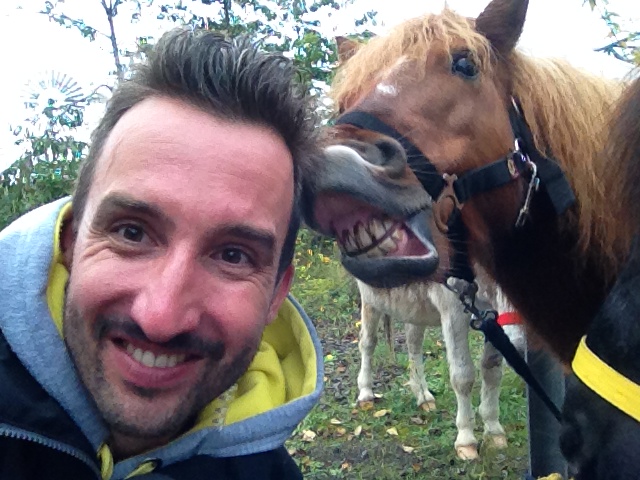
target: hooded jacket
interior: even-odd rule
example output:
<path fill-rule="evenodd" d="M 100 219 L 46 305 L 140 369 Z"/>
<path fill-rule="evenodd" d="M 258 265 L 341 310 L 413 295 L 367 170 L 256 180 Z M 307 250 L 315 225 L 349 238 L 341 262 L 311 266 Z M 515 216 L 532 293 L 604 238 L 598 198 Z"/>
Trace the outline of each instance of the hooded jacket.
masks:
<path fill-rule="evenodd" d="M 258 352 L 248 370 L 232 389 L 205 408 L 189 431 L 164 446 L 114 463 L 107 445 L 108 429 L 76 371 L 61 335 L 63 296 L 67 273 L 61 262 L 62 255 L 58 243 L 64 209 L 71 205 L 68 198 L 41 207 L 23 216 L 0 233 L 0 408 L 0 479 L 89 479 L 118 480 L 127 478 L 154 479 L 278 479 L 301 478 L 301 473 L 282 445 L 317 401 L 321 392 L 323 377 L 321 348 L 313 326 L 299 305 L 290 296 L 283 304 L 276 319 L 265 329 Z"/>

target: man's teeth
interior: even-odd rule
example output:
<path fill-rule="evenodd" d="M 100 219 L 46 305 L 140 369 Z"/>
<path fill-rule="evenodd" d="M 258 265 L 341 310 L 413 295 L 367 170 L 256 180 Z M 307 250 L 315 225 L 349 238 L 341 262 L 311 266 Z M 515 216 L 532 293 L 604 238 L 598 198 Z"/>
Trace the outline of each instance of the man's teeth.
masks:
<path fill-rule="evenodd" d="M 148 367 L 165 368 L 175 367 L 178 364 L 184 362 L 186 355 L 184 354 L 176 354 L 170 355 L 162 354 L 156 356 L 152 351 L 145 351 L 130 344 L 128 344 L 126 350 L 136 361 Z"/>
<path fill-rule="evenodd" d="M 398 245 L 402 240 L 405 234 L 403 228 L 398 228 L 392 220 L 388 219 L 383 220 L 371 218 L 366 225 L 360 222 L 357 223 L 352 230 L 343 232 L 341 244 L 343 249 L 346 253 L 355 255 L 364 254 L 369 257 L 382 256 L 396 250 Z M 392 228 L 396 229 L 389 235 L 388 233 Z"/>

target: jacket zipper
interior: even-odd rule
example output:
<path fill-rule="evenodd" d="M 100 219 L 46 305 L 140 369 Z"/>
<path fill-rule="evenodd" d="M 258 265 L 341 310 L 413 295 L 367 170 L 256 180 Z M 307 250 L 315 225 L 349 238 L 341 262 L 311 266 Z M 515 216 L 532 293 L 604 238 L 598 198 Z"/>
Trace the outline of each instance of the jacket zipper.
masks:
<path fill-rule="evenodd" d="M 29 431 L 17 428 L 12 426 L 0 425 L 0 436 L 3 436 L 20 440 L 33 442 L 69 455 L 86 464 L 94 472 L 97 479 L 101 480 L 101 474 L 95 462 L 87 455 L 83 452 L 68 445 Z"/>

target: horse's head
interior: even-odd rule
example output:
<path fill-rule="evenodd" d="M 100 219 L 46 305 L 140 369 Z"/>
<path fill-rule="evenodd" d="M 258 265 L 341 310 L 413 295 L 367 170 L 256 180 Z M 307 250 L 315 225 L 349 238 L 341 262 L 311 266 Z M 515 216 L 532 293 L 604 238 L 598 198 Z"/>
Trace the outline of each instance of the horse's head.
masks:
<path fill-rule="evenodd" d="M 375 286 L 392 286 L 420 279 L 441 277 L 451 266 L 452 242 L 459 241 L 446 234 L 453 217 L 458 214 L 460 195 L 451 194 L 450 181 L 484 165 L 504 158 L 507 181 L 490 191 L 477 193 L 460 211 L 470 236 L 487 241 L 492 230 L 512 228 L 526 192 L 527 181 L 515 181 L 520 175 L 522 161 L 517 159 L 507 166 L 507 156 L 516 149 L 509 113 L 512 106 L 508 61 L 522 31 L 528 2 L 524 0 L 494 0 L 476 20 L 468 19 L 446 9 L 440 15 L 429 15 L 406 22 L 384 37 L 377 37 L 362 45 L 343 39 L 339 42 L 341 64 L 332 87 L 332 94 L 341 113 L 345 113 L 328 132 L 323 157 L 306 180 L 310 201 L 307 221 L 314 228 L 337 239 L 343 253 L 343 264 L 355 276 Z M 469 189 L 474 193 L 479 185 L 472 185 Z"/>

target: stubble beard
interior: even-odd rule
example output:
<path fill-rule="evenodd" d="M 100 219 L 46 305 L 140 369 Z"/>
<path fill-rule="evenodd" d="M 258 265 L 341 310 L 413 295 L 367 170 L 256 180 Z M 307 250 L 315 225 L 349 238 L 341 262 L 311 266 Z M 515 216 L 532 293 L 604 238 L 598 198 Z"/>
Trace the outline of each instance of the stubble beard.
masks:
<path fill-rule="evenodd" d="M 151 389 L 130 387 L 126 395 L 119 393 L 119 389 L 109 383 L 105 376 L 105 370 L 101 354 L 106 346 L 104 334 L 111 324 L 123 321 L 99 316 L 93 324 L 83 318 L 70 302 L 65 302 L 63 329 L 64 337 L 74 363 L 82 381 L 112 433 L 143 441 L 151 441 L 159 439 L 173 438 L 187 430 L 192 426 L 198 414 L 203 408 L 233 385 L 248 368 L 258 349 L 259 339 L 251 339 L 237 356 L 229 361 L 223 362 L 209 356 L 205 358 L 206 364 L 201 378 L 192 385 L 187 392 L 162 411 L 149 416 L 149 411 L 153 409 L 153 401 L 161 398 L 162 392 Z"/>

